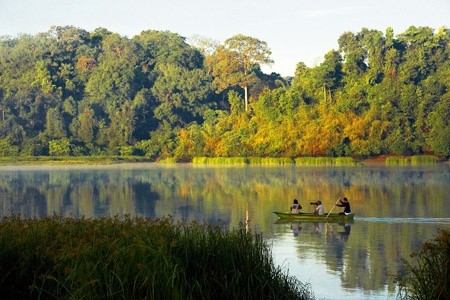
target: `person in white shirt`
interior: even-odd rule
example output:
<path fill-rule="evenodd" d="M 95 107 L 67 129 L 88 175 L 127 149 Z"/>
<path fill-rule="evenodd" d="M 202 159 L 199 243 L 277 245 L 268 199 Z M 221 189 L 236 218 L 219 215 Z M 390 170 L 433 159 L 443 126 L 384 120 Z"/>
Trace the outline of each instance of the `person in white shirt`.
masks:
<path fill-rule="evenodd" d="M 297 199 L 295 199 L 293 200 L 293 204 L 290 208 L 291 213 L 295 213 L 296 214 L 300 213 L 300 211 L 302 208 L 303 207 L 299 204 Z"/>
<path fill-rule="evenodd" d="M 324 215 L 324 208 L 320 200 L 318 200 L 315 204 L 315 209 L 313 213 L 316 215 Z"/>

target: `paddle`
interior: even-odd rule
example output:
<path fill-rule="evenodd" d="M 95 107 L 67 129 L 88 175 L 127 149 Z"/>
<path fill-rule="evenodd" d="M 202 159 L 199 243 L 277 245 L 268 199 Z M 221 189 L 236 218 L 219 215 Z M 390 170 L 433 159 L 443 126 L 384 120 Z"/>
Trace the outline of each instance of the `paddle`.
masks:
<path fill-rule="evenodd" d="M 337 201 L 335 203 L 332 208 L 327 215 L 326 220 L 328 217 L 329 216 L 336 205 L 341 198 L 340 196 Z"/>

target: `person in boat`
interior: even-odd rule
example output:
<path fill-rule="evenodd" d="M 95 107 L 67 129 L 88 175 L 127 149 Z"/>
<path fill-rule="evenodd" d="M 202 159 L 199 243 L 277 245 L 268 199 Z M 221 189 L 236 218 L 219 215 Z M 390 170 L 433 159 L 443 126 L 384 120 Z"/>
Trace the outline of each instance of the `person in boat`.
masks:
<path fill-rule="evenodd" d="M 344 207 L 344 211 L 339 213 L 341 215 L 347 215 L 351 214 L 351 211 L 350 204 L 347 198 L 345 196 L 343 199 L 339 198 L 340 204 L 336 204 L 336 206 L 343 207 Z"/>
<path fill-rule="evenodd" d="M 318 215 L 324 215 L 324 208 L 320 200 L 318 200 L 315 204 L 314 202 L 315 208 L 315 210 L 314 208 L 313 214 Z"/>
<path fill-rule="evenodd" d="M 296 214 L 300 213 L 300 211 L 302 208 L 303 207 L 299 204 L 297 199 L 295 199 L 293 200 L 293 204 L 290 208 L 291 213 L 295 213 Z"/>

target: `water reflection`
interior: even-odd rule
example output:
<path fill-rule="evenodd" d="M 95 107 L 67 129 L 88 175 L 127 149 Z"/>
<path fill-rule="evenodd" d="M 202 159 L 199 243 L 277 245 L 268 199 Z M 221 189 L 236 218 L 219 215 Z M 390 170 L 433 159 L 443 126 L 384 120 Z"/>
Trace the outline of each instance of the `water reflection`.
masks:
<path fill-rule="evenodd" d="M 233 227 L 245 224 L 247 228 L 265 234 L 273 245 L 274 258 L 280 264 L 289 264 L 289 272 L 306 282 L 311 282 L 314 291 L 318 297 L 331 299 L 348 298 L 358 299 L 367 297 L 385 299 L 393 296 L 395 288 L 393 277 L 397 272 L 401 259 L 418 250 L 423 242 L 435 236 L 438 228 L 450 227 L 450 217 L 447 200 L 449 191 L 450 171 L 448 165 L 417 167 L 250 167 L 203 167 L 188 165 L 164 166 L 152 164 L 131 164 L 99 167 L 84 166 L 72 167 L 0 167 L 0 216 L 19 214 L 27 218 L 51 215 L 96 217 L 107 215 L 127 214 L 151 217 L 172 216 L 176 219 L 193 220 Z M 326 211 L 332 207 L 338 197 L 344 195 L 348 197 L 356 215 L 354 223 L 278 223 L 273 211 L 288 210 L 293 198 L 299 199 L 304 208 L 312 201 L 322 200 Z"/>

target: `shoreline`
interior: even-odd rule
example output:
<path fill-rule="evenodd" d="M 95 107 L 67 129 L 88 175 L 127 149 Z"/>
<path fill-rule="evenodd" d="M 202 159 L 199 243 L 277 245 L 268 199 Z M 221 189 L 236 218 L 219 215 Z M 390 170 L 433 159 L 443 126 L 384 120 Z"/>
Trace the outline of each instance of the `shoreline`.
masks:
<path fill-rule="evenodd" d="M 138 157 L 27 157 L 23 158 L 20 157 L 16 158 L 0 158 L 0 167 L 11 166 L 103 166 L 112 165 L 149 163 L 163 165 L 191 164 L 200 165 L 213 165 L 208 163 L 202 164 L 196 164 L 192 162 L 168 162 L 164 160 L 157 161 L 146 158 Z M 406 163 L 390 164 L 386 163 L 389 156 L 380 156 L 359 160 L 355 159 L 355 164 L 348 164 L 354 166 L 399 166 L 414 165 L 410 163 L 412 162 Z M 316 164 L 300 164 L 296 166 L 345 166 L 346 164 L 338 165 Z M 450 160 L 441 159 L 437 158 L 435 164 L 449 164 Z M 254 166 L 266 164 L 242 164 L 245 165 Z M 425 162 L 426 163 L 413 164 L 416 165 L 430 164 Z M 411 158 L 406 156 L 401 156 L 404 158 Z M 223 164 L 226 165 L 234 165 L 232 164 Z M 273 166 L 278 164 L 272 164 Z M 281 167 L 283 164 L 279 164 Z"/>

